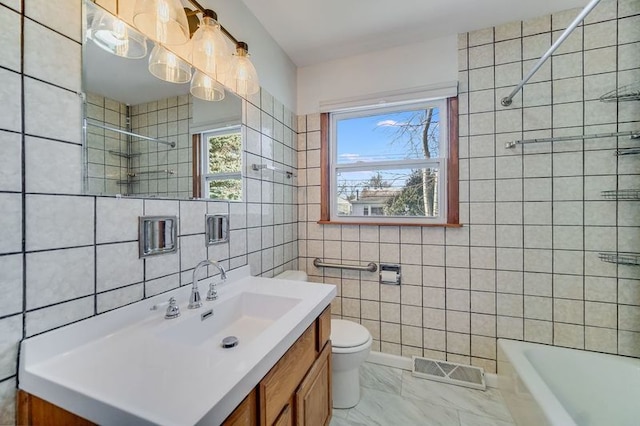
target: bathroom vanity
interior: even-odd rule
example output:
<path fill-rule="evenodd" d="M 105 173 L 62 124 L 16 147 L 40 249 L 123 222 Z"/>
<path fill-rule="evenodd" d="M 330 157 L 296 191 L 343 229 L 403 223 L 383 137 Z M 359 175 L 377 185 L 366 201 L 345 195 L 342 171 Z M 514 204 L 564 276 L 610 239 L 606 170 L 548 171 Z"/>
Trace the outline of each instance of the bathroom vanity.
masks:
<path fill-rule="evenodd" d="M 18 401 L 18 424 L 83 424 L 243 425 L 326 425 L 331 418 L 331 356 L 329 304 L 335 295 L 335 286 L 247 276 L 248 269 L 229 272 L 229 281 L 219 287 L 220 298 L 198 309 L 190 310 L 181 302 L 182 314 L 178 319 L 164 320 L 164 309 L 149 311 L 150 307 L 172 297 L 185 303 L 190 288 L 186 287 L 25 340 L 22 344 Z M 231 333 L 239 338 L 239 345 L 229 349 L 221 348 L 221 338 Z M 212 308 L 214 315 L 200 318 Z"/>

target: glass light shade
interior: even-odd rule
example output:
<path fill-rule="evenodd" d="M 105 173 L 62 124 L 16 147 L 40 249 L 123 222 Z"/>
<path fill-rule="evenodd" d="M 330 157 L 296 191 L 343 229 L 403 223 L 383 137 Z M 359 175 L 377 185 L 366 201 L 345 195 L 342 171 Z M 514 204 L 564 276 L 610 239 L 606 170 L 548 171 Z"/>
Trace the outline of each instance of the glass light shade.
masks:
<path fill-rule="evenodd" d="M 255 68 L 249 59 L 246 48 L 238 47 L 236 53 L 233 57 L 231 66 L 225 76 L 224 81 L 226 85 L 239 95 L 245 97 L 257 93 L 260 88 L 257 73 Z"/>
<path fill-rule="evenodd" d="M 224 86 L 209 76 L 200 71 L 196 70 L 192 79 L 190 89 L 190 93 L 197 98 L 208 101 L 220 101 L 224 99 L 225 95 Z"/>
<path fill-rule="evenodd" d="M 156 77 L 167 82 L 178 83 L 186 83 L 190 81 L 192 76 L 191 67 L 188 63 L 176 56 L 176 55 L 160 45 L 156 45 L 152 51 L 149 60 L 149 71 Z"/>
<path fill-rule="evenodd" d="M 147 38 L 121 20 L 107 12 L 102 10 L 95 13 L 90 27 L 89 36 L 96 45 L 104 50 L 121 57 L 135 59 L 140 59 L 147 55 Z"/>
<path fill-rule="evenodd" d="M 189 28 L 186 14 L 179 0 L 136 0 L 133 17 L 134 24 L 138 30 L 153 40 L 166 45 L 178 45 L 183 44 L 189 41 Z"/>
<path fill-rule="evenodd" d="M 232 58 L 230 49 L 220 29 L 219 25 L 213 18 L 205 16 L 197 30 L 194 34 L 192 40 L 192 65 L 210 76 L 218 77 L 225 73 L 230 65 L 230 62 Z"/>

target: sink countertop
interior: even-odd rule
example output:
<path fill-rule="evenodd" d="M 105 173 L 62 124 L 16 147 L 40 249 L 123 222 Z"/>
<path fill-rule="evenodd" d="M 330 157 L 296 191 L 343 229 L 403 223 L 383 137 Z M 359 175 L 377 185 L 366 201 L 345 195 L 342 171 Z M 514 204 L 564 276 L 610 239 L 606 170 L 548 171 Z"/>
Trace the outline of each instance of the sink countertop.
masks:
<path fill-rule="evenodd" d="M 21 341 L 19 388 L 99 424 L 128 425 L 218 425 L 226 418 L 333 299 L 336 293 L 335 286 L 329 285 L 249 276 L 248 266 L 228 272 L 229 280 L 218 286 L 219 299 L 211 302 L 203 301 L 203 307 L 191 310 L 186 307 L 191 287 L 187 286 Z M 165 331 L 213 308 L 214 316 L 206 321 L 216 322 L 216 306 L 243 292 L 301 299 L 260 334 L 232 349 L 223 349 L 217 339 L 208 339 L 197 345 L 185 344 L 178 339 L 174 341 L 166 337 Z M 164 320 L 165 306 L 151 312 L 150 307 L 157 303 L 165 302 L 171 296 L 176 297 L 182 314 L 178 319 Z M 209 280 L 200 280 L 200 293 L 205 296 Z"/>

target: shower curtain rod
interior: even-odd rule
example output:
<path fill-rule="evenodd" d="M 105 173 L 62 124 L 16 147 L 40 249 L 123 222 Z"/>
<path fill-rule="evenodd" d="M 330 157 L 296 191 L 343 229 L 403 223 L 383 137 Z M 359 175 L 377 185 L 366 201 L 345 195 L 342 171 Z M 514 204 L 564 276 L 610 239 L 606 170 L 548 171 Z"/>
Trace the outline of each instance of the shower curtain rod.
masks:
<path fill-rule="evenodd" d="M 570 25 L 569 25 L 558 39 L 538 61 L 524 78 L 512 92 L 501 100 L 501 104 L 506 107 L 511 105 L 513 98 L 532 77 L 553 53 L 585 18 L 600 1 L 601 0 L 592 0 L 582 11 Z"/>
<path fill-rule="evenodd" d="M 92 126 L 100 128 L 118 133 L 127 135 L 142 139 L 159 143 L 167 145 L 175 149 L 176 144 L 175 142 L 171 142 L 158 139 L 138 134 L 124 130 L 115 127 L 104 125 L 96 122 L 92 122 L 90 119 L 86 119 L 86 124 Z"/>

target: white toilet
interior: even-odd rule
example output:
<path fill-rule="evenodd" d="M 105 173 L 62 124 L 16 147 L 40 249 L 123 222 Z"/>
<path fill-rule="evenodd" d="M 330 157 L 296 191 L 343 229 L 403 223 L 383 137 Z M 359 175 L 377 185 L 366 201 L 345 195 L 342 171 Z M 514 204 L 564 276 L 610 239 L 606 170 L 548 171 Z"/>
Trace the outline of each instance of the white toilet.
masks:
<path fill-rule="evenodd" d="M 360 395 L 359 368 L 366 359 L 370 351 L 373 339 L 368 330 L 363 326 L 352 321 L 336 319 L 331 319 L 332 364 L 332 391 L 333 407 L 342 409 L 354 407 L 359 401 Z M 307 281 L 307 274 L 303 271 L 286 271 L 274 278 L 303 281 Z"/>

